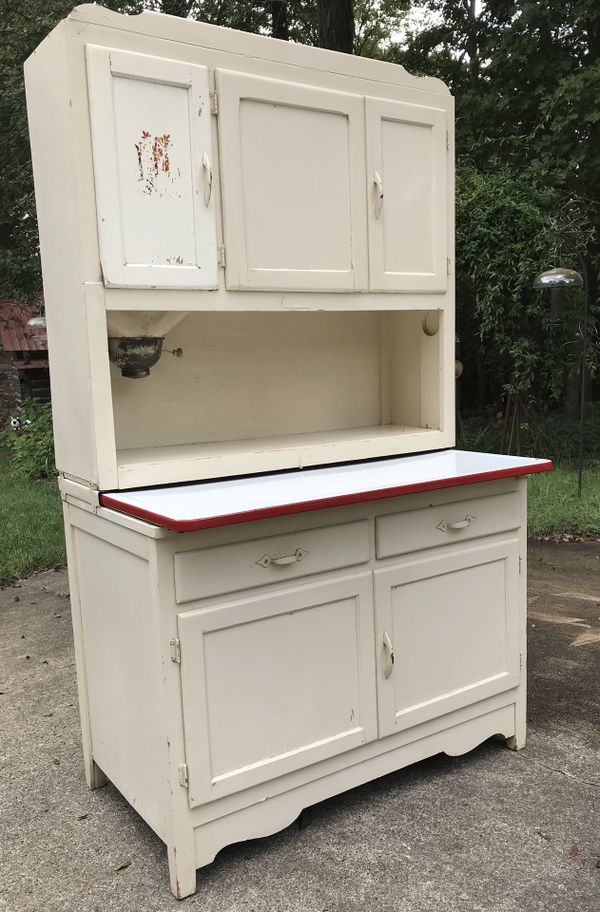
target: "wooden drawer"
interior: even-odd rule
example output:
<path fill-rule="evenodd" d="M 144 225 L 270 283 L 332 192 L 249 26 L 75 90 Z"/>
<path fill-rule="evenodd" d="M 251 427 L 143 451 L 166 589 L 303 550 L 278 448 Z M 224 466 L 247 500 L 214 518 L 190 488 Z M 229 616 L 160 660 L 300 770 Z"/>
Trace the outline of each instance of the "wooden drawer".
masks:
<path fill-rule="evenodd" d="M 178 604 L 215 595 L 293 579 L 307 575 L 363 563 L 369 561 L 369 529 L 367 520 L 360 521 L 322 528 L 302 531 L 182 553 L 174 554 L 174 564 L 176 600 Z"/>
<path fill-rule="evenodd" d="M 521 508 L 520 497 L 517 491 L 505 494 L 462 500 L 378 517 L 376 521 L 376 555 L 379 559 L 476 538 L 519 528 L 521 521 Z"/>

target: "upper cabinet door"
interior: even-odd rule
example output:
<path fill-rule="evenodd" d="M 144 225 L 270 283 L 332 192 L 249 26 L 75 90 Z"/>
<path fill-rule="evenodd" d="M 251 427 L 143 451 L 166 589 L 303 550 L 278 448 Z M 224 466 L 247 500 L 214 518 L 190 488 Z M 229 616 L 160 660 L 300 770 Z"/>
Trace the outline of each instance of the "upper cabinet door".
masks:
<path fill-rule="evenodd" d="M 367 249 L 364 180 L 364 110 L 362 97 L 301 85 L 218 70 L 217 75 L 219 131 L 226 259 L 226 282 L 229 289 L 340 291 L 366 290 L 367 284 Z"/>
<path fill-rule="evenodd" d="M 205 67 L 155 57 L 87 46 L 87 62 L 100 252 L 105 284 L 111 286 L 179 288 L 216 288 L 218 281 L 214 195 L 212 191 L 212 136 L 208 73 Z"/>
<path fill-rule="evenodd" d="M 370 288 L 375 291 L 444 292 L 447 287 L 447 243 L 448 219 L 446 110 L 386 100 L 366 99 L 366 107 Z"/>

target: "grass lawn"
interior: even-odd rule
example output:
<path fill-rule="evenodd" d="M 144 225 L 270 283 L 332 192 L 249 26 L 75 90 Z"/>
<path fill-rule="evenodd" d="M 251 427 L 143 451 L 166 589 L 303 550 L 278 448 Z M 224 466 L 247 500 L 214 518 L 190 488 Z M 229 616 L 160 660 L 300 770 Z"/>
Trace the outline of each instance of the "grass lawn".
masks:
<path fill-rule="evenodd" d="M 528 520 L 529 534 L 535 536 L 568 534 L 574 532 L 593 537 L 600 536 L 600 466 L 584 467 L 582 495 L 580 499 L 577 492 L 577 467 L 571 464 L 561 464 L 549 473 L 542 473 L 529 477 L 529 516 Z"/>
<path fill-rule="evenodd" d="M 7 457 L 0 456 L 0 586 L 14 579 L 27 576 L 36 570 L 46 569 L 64 564 L 66 560 L 60 495 L 55 481 L 31 481 L 14 477 L 9 468 Z"/>

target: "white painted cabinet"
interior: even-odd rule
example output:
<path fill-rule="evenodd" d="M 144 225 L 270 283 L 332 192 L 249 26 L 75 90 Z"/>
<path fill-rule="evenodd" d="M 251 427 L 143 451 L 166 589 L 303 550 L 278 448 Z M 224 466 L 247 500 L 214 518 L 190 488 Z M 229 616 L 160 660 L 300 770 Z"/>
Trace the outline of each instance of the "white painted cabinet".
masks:
<path fill-rule="evenodd" d="M 178 627 L 182 660 L 182 686 L 190 803 L 192 807 L 252 786 L 359 746 L 377 737 L 375 674 L 372 652 L 373 632 L 372 574 L 364 572 L 325 583 L 296 585 L 258 596 L 178 614 Z"/>
<path fill-rule="evenodd" d="M 375 291 L 445 292 L 448 284 L 447 199 L 448 142 L 447 116 L 445 109 L 387 100 L 366 98 L 366 142 L 369 185 L 369 244 L 370 288 Z"/>
<path fill-rule="evenodd" d="M 106 507 L 83 506 L 84 486 L 63 483 L 78 668 L 88 780 L 94 788 L 107 776 L 167 843 L 173 890 L 180 898 L 196 890 L 196 872 L 228 843 L 272 833 L 292 822 L 306 806 L 441 751 L 460 755 L 498 732 L 519 748 L 525 740 L 525 479 L 510 478 L 471 486 L 469 499 L 462 488 L 450 488 L 300 513 L 289 503 L 290 514 L 220 527 L 222 508 L 212 517 L 217 527 L 179 534 Z M 431 520 L 414 536 L 410 533 L 414 516 Z M 439 529 L 440 515 L 450 524 L 447 533 Z"/>
<path fill-rule="evenodd" d="M 86 49 L 100 255 L 106 286 L 214 289 L 218 282 L 212 139 L 208 69 L 204 66 L 90 45 Z"/>
<path fill-rule="evenodd" d="M 243 73 L 217 70 L 218 112 L 228 289 L 272 289 L 294 291 L 358 291 L 367 289 L 367 258 L 363 97 L 345 92 L 333 92 L 317 87 L 254 77 Z"/>
<path fill-rule="evenodd" d="M 452 261 L 452 98 L 439 80 L 413 78 L 400 67 L 154 14 L 126 17 L 86 4 L 57 26 L 27 61 L 26 76 L 51 368 L 57 464 L 63 496 L 86 774 L 92 789 L 110 780 L 167 845 L 172 891 L 180 898 L 196 891 L 196 872 L 227 844 L 275 832 L 291 823 L 304 807 L 441 751 L 460 754 L 499 732 L 517 749 L 525 740 L 525 481 L 515 477 L 551 467 L 539 461 L 438 452 L 454 445 L 454 325 Z"/>

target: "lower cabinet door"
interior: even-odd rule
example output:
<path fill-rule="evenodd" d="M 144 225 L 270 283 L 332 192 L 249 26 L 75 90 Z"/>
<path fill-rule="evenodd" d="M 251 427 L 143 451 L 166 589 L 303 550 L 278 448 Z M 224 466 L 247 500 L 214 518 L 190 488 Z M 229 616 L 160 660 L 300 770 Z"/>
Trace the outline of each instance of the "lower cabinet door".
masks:
<path fill-rule="evenodd" d="M 192 807 L 298 769 L 360 745 L 377 737 L 377 722 L 373 644 L 372 576 L 370 572 L 341 577 L 325 583 L 305 584 L 254 597 L 178 614 L 184 720 L 190 803 Z"/>
<path fill-rule="evenodd" d="M 519 638 L 519 553 L 516 539 L 475 545 L 448 554 L 410 561 L 375 571 L 375 593 L 377 630 L 379 731 L 381 736 L 390 735 L 511 688 L 518 684 L 520 671 Z"/>

